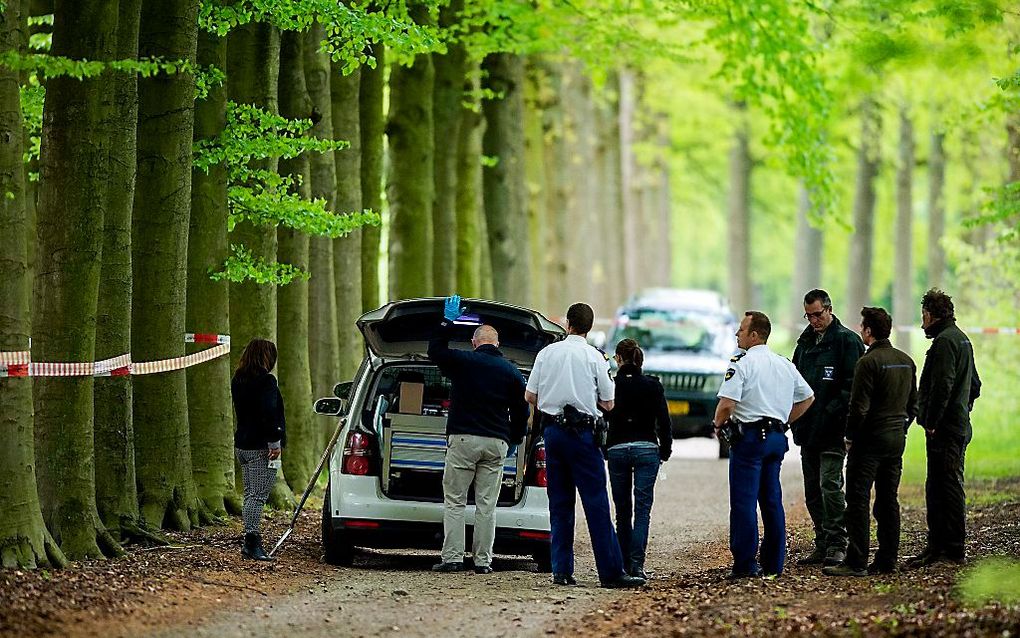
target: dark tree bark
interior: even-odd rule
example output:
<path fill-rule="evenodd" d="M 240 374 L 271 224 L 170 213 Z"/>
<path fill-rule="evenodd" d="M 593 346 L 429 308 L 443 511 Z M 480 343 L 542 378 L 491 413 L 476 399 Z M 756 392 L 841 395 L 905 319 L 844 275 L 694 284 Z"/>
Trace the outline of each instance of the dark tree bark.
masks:
<path fill-rule="evenodd" d="M 486 121 L 486 129 L 483 138 L 483 154 L 498 159 L 494 166 L 486 166 L 483 171 L 483 195 L 493 277 L 493 289 L 496 299 L 523 305 L 528 305 L 530 293 L 530 268 L 527 249 L 527 213 L 524 176 L 524 145 L 523 141 L 524 111 L 524 62 L 519 55 L 497 53 L 488 55 L 482 66 L 486 72 L 485 86 L 502 99 L 483 100 L 483 111 Z"/>
<path fill-rule="evenodd" d="M 375 69 L 365 66 L 360 69 L 359 103 L 361 143 L 361 186 L 363 206 L 382 214 L 382 192 L 384 180 L 385 130 L 384 95 L 385 47 L 378 43 L 373 46 L 376 62 Z M 361 228 L 362 234 L 361 258 L 362 262 L 362 307 L 365 312 L 379 307 L 383 303 L 379 277 L 379 269 L 381 234 L 381 226 L 365 226 Z"/>
<path fill-rule="evenodd" d="M 911 326 L 911 328 L 895 331 L 896 346 L 910 353 L 910 336 L 913 331 L 915 309 L 917 305 L 912 291 L 914 278 L 913 263 L 913 199 L 914 133 L 908 105 L 903 105 L 900 111 L 899 157 L 896 181 L 896 196 L 897 208 L 895 224 L 895 249 L 893 283 L 892 313 L 895 326 Z"/>
<path fill-rule="evenodd" d="M 931 134 L 930 155 L 928 165 L 929 184 L 928 203 L 928 213 L 929 217 L 927 253 L 928 279 L 929 287 L 942 288 L 946 269 L 946 258 L 942 240 L 945 230 L 945 201 L 944 196 L 946 159 L 944 149 L 945 133 L 934 127 Z"/>
<path fill-rule="evenodd" d="M 875 194 L 874 182 L 879 170 L 879 145 L 880 121 L 877 106 L 869 97 L 861 104 L 861 133 L 857 156 L 857 171 L 853 211 L 854 232 L 851 238 L 848 275 L 848 290 L 844 315 L 848 318 L 858 316 L 861 308 L 870 301 L 871 267 L 873 250 Z"/>
<path fill-rule="evenodd" d="M 433 118 L 433 101 L 434 71 L 431 55 L 418 55 L 411 67 L 393 66 L 390 73 L 389 114 L 387 129 L 389 144 L 389 171 L 387 190 L 390 214 L 389 241 L 389 292 L 391 298 L 397 299 L 432 295 L 434 287 L 432 273 L 434 236 L 432 218 L 432 204 L 434 187 Z M 416 3 L 409 10 L 420 25 L 428 20 L 425 5 Z"/>
<path fill-rule="evenodd" d="M 462 106 L 460 110 L 457 143 L 456 214 L 456 289 L 463 297 L 477 297 L 484 296 L 482 284 L 482 245 L 485 241 L 483 232 L 482 171 L 482 140 L 484 121 L 480 114 L 480 105 L 474 97 L 473 109 Z M 476 65 L 466 77 L 464 93 L 476 93 L 479 83 Z"/>
<path fill-rule="evenodd" d="M 327 237 L 311 237 L 310 241 L 309 322 L 309 345 L 313 396 L 331 396 L 333 386 L 340 380 L 339 339 L 334 271 L 334 240 Z M 328 53 L 319 50 L 325 34 L 322 24 L 316 21 L 305 35 L 304 48 L 304 68 L 306 85 L 312 104 L 314 125 L 310 133 L 320 139 L 333 139 L 331 100 L 331 73 Z M 328 209 L 335 211 L 336 193 L 336 167 L 333 153 L 314 153 L 309 156 L 312 197 L 325 200 Z"/>
<path fill-rule="evenodd" d="M 356 70 L 347 76 L 342 75 L 339 65 L 334 63 L 331 80 L 331 103 L 333 132 L 336 139 L 349 140 L 351 147 L 334 152 L 336 168 L 336 208 L 340 215 L 362 210 L 361 182 L 360 117 L 359 113 L 360 71 Z M 340 380 L 352 380 L 361 360 L 363 352 L 362 337 L 355 324 L 362 311 L 362 264 L 361 257 L 362 235 L 360 228 L 334 241 L 334 270 L 335 274 L 340 371 Z"/>
<path fill-rule="evenodd" d="M 152 76 L 139 81 L 138 139 L 137 146 L 138 167 L 132 228 L 133 262 L 132 356 L 135 360 L 150 361 L 182 356 L 185 352 L 188 229 L 190 219 L 195 80 L 190 73 Z M 184 370 L 137 377 L 134 381 L 135 446 L 141 515 L 151 527 L 164 526 L 185 531 L 198 524 L 198 497 L 192 474 L 186 380 Z M 198 0 L 169 0 L 143 3 L 139 36 L 139 56 L 196 61 Z"/>
<path fill-rule="evenodd" d="M 233 419 L 230 391 L 231 370 L 229 357 L 222 357 L 187 369 L 188 416 L 194 478 L 201 507 L 200 515 L 205 512 L 216 518 L 240 513 L 241 502 L 234 488 Z M 230 253 L 227 237 L 228 214 L 227 201 L 227 166 L 223 163 L 210 166 L 208 173 L 193 168 L 188 243 L 188 272 L 186 314 L 188 331 L 228 335 L 230 331 L 229 306 L 229 283 L 225 280 L 213 281 L 209 274 L 220 269 Z M 217 139 L 226 126 L 226 86 L 211 87 L 205 99 L 195 103 L 194 141 Z M 226 69 L 227 38 L 201 31 L 198 36 L 197 59 L 200 65 Z M 244 345 L 235 340 L 232 347 L 240 349 Z"/>
<path fill-rule="evenodd" d="M 728 204 L 728 257 L 727 261 L 728 273 L 728 289 L 731 306 L 738 315 L 750 308 L 752 303 L 750 278 L 751 258 L 750 226 L 751 220 L 751 179 L 753 167 L 753 161 L 750 153 L 749 130 L 745 104 L 736 104 L 733 110 L 735 125 L 734 136 L 729 158 L 729 178 L 730 184 Z"/>
<path fill-rule="evenodd" d="M 5 443 L 0 449 L 0 463 L 7 475 L 0 503 L 0 568 L 30 568 L 66 565 L 66 559 L 44 526 L 36 484 L 32 410 L 32 381 L 28 378 L 9 378 L 0 383 L 0 433 Z M 25 206 L 25 176 L 22 154 L 23 125 L 20 104 L 18 73 L 0 66 L 0 193 L 7 194 L 0 199 L 0 226 L 7 234 L 4 251 L 0 255 L 0 317 L 0 352 L 28 351 L 30 337 L 27 214 Z M 6 0 L 0 25 L 0 52 L 23 50 L 26 35 L 20 0 Z"/>
<path fill-rule="evenodd" d="M 95 334 L 109 164 L 109 140 L 105 126 L 108 116 L 103 95 L 109 84 L 105 74 L 91 79 L 55 78 L 48 80 L 43 120 L 38 217 L 38 255 L 46 255 L 47 267 L 37 269 L 34 289 L 32 357 L 39 361 L 91 362 L 95 360 Z M 54 538 L 69 559 L 76 560 L 121 554 L 121 549 L 101 523 L 96 504 L 92 377 L 62 378 L 36 378 L 34 388 L 37 477 L 44 518 Z M 118 2 L 56 2 L 51 54 L 79 59 L 110 60 L 116 50 Z"/>
<path fill-rule="evenodd" d="M 303 491 L 315 467 L 319 452 L 320 432 L 313 429 L 311 406 L 312 389 L 309 356 L 309 304 L 308 281 L 298 278 L 278 290 L 278 325 L 287 327 L 279 332 L 279 353 L 278 372 L 280 389 L 284 402 L 288 444 L 283 460 L 284 473 L 292 491 Z M 295 31 L 284 31 L 281 36 L 279 91 L 280 114 L 289 119 L 312 119 L 312 105 L 306 87 L 303 60 L 303 34 Z M 309 264 L 309 237 L 305 233 L 284 227 L 278 230 L 279 259 L 307 271 Z M 303 155 L 278 162 L 280 175 L 290 175 L 295 181 L 294 192 L 304 199 L 309 199 L 311 178 L 308 155 Z"/>

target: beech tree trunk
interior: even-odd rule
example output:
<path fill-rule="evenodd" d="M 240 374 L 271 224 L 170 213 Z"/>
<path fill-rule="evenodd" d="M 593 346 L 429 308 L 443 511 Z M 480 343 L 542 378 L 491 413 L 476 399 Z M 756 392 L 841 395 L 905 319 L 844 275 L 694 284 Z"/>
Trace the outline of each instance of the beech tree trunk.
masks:
<path fill-rule="evenodd" d="M 635 131 L 637 82 L 634 72 L 628 69 L 622 69 L 619 74 L 619 118 L 621 165 L 621 191 L 623 220 L 622 229 L 622 243 L 621 247 L 625 288 L 627 295 L 637 292 L 639 287 L 638 256 L 640 250 L 637 232 L 640 212 L 636 179 L 637 168 L 634 147 L 636 138 Z"/>
<path fill-rule="evenodd" d="M 544 309 L 552 319 L 562 317 L 570 303 L 575 300 L 570 297 L 566 288 L 568 261 L 567 247 L 569 228 L 566 212 L 569 202 L 568 174 L 566 170 L 569 162 L 563 95 L 564 91 L 564 80 L 561 66 L 547 61 L 542 65 L 548 84 L 549 99 L 544 106 L 542 113 L 542 124 L 544 135 L 545 196 L 547 210 L 551 211 L 545 258 L 538 270 L 543 275 L 538 281 L 545 285 L 548 306 Z"/>
<path fill-rule="evenodd" d="M 945 171 L 946 159 L 944 149 L 945 134 L 937 128 L 933 128 L 930 138 L 930 154 L 928 166 L 929 183 L 928 204 L 929 217 L 928 226 L 927 260 L 928 264 L 928 286 L 942 289 L 946 268 L 946 258 L 942 240 L 945 230 Z"/>
<path fill-rule="evenodd" d="M 600 139 L 599 148 L 600 159 L 599 166 L 600 199 L 604 203 L 601 209 L 603 216 L 601 227 L 603 236 L 611 241 L 606 250 L 607 291 L 605 296 L 606 302 L 606 312 L 612 313 L 625 300 L 627 293 L 623 269 L 623 248 L 617 241 L 620 236 L 624 222 L 622 197 L 619 105 L 619 97 L 615 90 L 604 96 L 597 113 L 599 122 Z M 618 78 L 611 77 L 606 86 L 614 87 L 618 86 Z"/>
<path fill-rule="evenodd" d="M 133 263 L 132 356 L 136 361 L 153 361 L 185 355 L 188 229 L 190 216 L 195 80 L 191 73 L 152 76 L 139 81 L 137 175 L 132 226 Z M 150 526 L 186 530 L 199 523 L 197 490 L 192 476 L 186 378 L 184 370 L 135 377 L 133 401 L 136 434 L 135 449 L 141 515 Z M 143 2 L 139 36 L 139 56 L 196 61 L 198 0 L 169 0 L 159 3 Z"/>
<path fill-rule="evenodd" d="M 484 128 L 484 120 L 480 114 L 480 104 L 475 97 L 471 97 L 475 108 L 460 107 L 457 141 L 456 218 L 456 290 L 464 297 L 484 297 L 482 281 L 482 245 L 488 242 L 482 230 L 484 226 L 482 192 L 482 140 Z M 468 75 L 465 80 L 464 93 L 478 94 L 479 83 L 476 66 Z"/>
<path fill-rule="evenodd" d="M 309 324 L 309 345 L 313 398 L 332 396 L 332 388 L 340 380 L 339 337 L 337 318 L 336 287 L 334 275 L 334 239 L 326 237 L 310 237 Z M 309 133 L 320 139 L 333 139 L 331 100 L 331 74 L 328 54 L 319 50 L 326 33 L 321 23 L 315 22 L 305 35 L 304 46 L 304 68 L 306 87 L 311 100 L 314 126 Z M 311 181 L 311 197 L 325 200 L 328 209 L 336 212 L 336 167 L 333 153 L 312 153 L 309 157 Z"/>
<path fill-rule="evenodd" d="M 910 339 L 913 330 L 916 304 L 913 293 L 913 215 L 912 182 L 914 162 L 914 132 L 908 106 L 902 105 L 900 112 L 899 159 L 897 170 L 896 187 L 897 210 L 895 224 L 895 249 L 893 283 L 892 314 L 895 326 L 904 326 L 905 330 L 895 330 L 896 346 L 907 352 L 911 352 Z M 851 321 L 854 317 L 848 316 L 847 320 Z"/>
<path fill-rule="evenodd" d="M 805 322 L 802 318 L 804 296 L 810 289 L 823 288 L 822 269 L 822 254 L 823 232 L 811 223 L 812 202 L 807 188 L 802 182 L 799 191 L 795 239 L 794 261 L 790 311 L 791 324 L 796 333 L 803 329 Z"/>
<path fill-rule="evenodd" d="M 751 258 L 750 226 L 751 220 L 751 178 L 753 167 L 753 161 L 750 154 L 749 129 L 745 104 L 735 104 L 733 111 L 735 122 L 734 138 L 729 157 L 729 173 L 730 185 L 728 201 L 728 257 L 727 261 L 728 273 L 728 289 L 731 306 L 737 315 L 741 316 L 744 311 L 751 309 L 752 301 L 750 278 Z"/>
<path fill-rule="evenodd" d="M 857 156 L 857 171 L 853 210 L 853 221 L 854 231 L 851 238 L 848 277 L 848 290 L 844 316 L 848 318 L 858 316 L 861 307 L 868 304 L 870 299 L 871 269 L 873 250 L 875 193 L 874 181 L 879 171 L 879 147 L 880 121 L 877 106 L 869 97 L 861 104 L 861 133 Z"/>
<path fill-rule="evenodd" d="M 194 478 L 202 512 L 214 518 L 240 513 L 241 501 L 234 488 L 233 419 L 230 391 L 231 370 L 229 357 L 222 357 L 187 369 L 186 374 L 191 449 Z M 225 280 L 213 281 L 210 274 L 221 269 L 229 254 L 227 234 L 228 217 L 227 198 L 227 165 L 220 163 L 210 167 L 208 172 L 192 169 L 191 215 L 189 219 L 186 324 L 189 332 L 230 334 L 229 301 L 229 283 Z M 219 138 L 226 124 L 226 86 L 211 87 L 205 99 L 195 102 L 194 141 Z M 226 69 L 227 39 L 201 30 L 198 37 L 197 54 L 198 65 Z M 234 338 L 232 347 L 240 350 L 244 345 Z"/>
<path fill-rule="evenodd" d="M 385 46 L 377 42 L 373 47 L 376 63 L 375 69 L 364 65 L 360 70 L 359 104 L 361 143 L 361 186 L 363 206 L 382 214 L 382 192 L 384 180 L 385 132 L 384 94 Z M 362 269 L 362 310 L 368 311 L 379 307 L 383 302 L 379 279 L 381 226 L 363 226 L 361 251 Z"/>
<path fill-rule="evenodd" d="M 0 433 L 5 443 L 0 449 L 0 465 L 6 473 L 3 496 L 0 500 L 0 568 L 63 567 L 67 560 L 44 526 L 36 484 L 32 410 L 32 380 L 26 377 L 3 379 L 0 385 Z M 20 106 L 18 73 L 0 66 L 0 192 L 8 194 L 0 199 L 0 226 L 7 234 L 4 251 L 0 255 L 0 297 L 4 302 L 0 307 L 0 352 L 28 351 L 30 338 L 27 215 L 25 204 L 25 174 L 23 164 L 23 124 Z M 0 52 L 23 51 L 26 35 L 20 0 L 5 0 L 0 27 Z"/>
<path fill-rule="evenodd" d="M 32 329 L 32 358 L 37 361 L 91 362 L 95 360 L 95 336 L 110 150 L 106 121 L 108 116 L 104 98 L 110 84 L 105 75 L 84 80 L 62 77 L 48 79 L 43 119 L 37 232 L 38 254 L 46 257 L 47 267 L 36 269 Z M 39 494 L 47 526 L 68 559 L 79 560 L 121 554 L 121 550 L 102 524 L 97 511 L 95 479 L 93 377 L 42 377 L 34 380 L 35 438 Z M 52 54 L 78 59 L 110 60 L 116 50 L 118 2 L 85 1 L 55 3 Z"/>
<path fill-rule="evenodd" d="M 526 109 L 525 122 L 525 169 L 528 212 L 528 258 L 533 278 L 537 285 L 532 286 L 529 306 L 545 311 L 548 307 L 548 287 L 543 283 L 545 257 L 548 251 L 548 239 L 551 216 L 547 207 L 545 176 L 546 172 L 544 157 L 545 150 L 542 112 L 547 98 L 546 83 L 542 69 L 529 61 L 526 67 L 525 102 Z"/>

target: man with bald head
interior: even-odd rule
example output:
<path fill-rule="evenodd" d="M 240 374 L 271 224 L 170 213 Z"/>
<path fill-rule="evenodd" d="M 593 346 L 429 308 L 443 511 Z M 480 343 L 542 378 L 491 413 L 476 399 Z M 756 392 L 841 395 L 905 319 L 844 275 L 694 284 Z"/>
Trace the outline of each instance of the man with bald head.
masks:
<path fill-rule="evenodd" d="M 465 547 L 465 510 L 469 488 L 474 484 L 476 510 L 473 531 L 474 572 L 482 574 L 491 573 L 492 551 L 495 533 L 495 509 L 501 486 L 504 460 L 510 447 L 519 444 L 526 434 L 529 412 L 528 404 L 524 399 L 525 381 L 519 369 L 500 352 L 497 331 L 490 325 L 479 326 L 471 336 L 472 351 L 449 348 L 454 322 L 460 314 L 460 298 L 455 296 L 447 299 L 438 335 L 429 342 L 428 356 L 451 382 L 451 402 L 447 423 L 447 448 L 443 479 L 444 501 L 444 539 L 441 562 L 432 567 L 435 572 L 462 572 Z"/>

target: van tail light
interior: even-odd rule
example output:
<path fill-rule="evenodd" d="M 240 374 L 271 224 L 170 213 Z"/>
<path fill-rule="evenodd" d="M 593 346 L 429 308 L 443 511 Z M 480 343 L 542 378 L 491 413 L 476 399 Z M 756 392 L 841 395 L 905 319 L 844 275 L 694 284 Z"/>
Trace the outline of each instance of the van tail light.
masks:
<path fill-rule="evenodd" d="M 355 475 L 368 475 L 373 471 L 374 459 L 373 442 L 371 436 L 363 432 L 357 431 L 352 431 L 347 434 L 341 464 L 341 473 Z"/>
<path fill-rule="evenodd" d="M 529 474 L 526 484 L 537 487 L 547 488 L 547 474 L 546 451 L 544 442 L 539 441 L 534 450 L 533 457 Z"/>

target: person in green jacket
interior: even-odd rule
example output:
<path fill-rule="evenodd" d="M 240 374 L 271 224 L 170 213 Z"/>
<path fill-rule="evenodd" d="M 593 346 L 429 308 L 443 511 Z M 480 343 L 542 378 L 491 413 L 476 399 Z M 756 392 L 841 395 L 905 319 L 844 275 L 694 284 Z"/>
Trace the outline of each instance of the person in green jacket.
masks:
<path fill-rule="evenodd" d="M 843 441 L 855 366 L 864 351 L 863 343 L 857 334 L 843 325 L 833 313 L 831 299 L 826 291 L 814 288 L 804 296 L 805 319 L 810 323 L 799 337 L 792 361 L 815 393 L 815 402 L 793 428 L 794 442 L 800 446 L 805 490 L 805 501 L 814 526 L 814 550 L 797 562 L 801 565 L 824 564 L 829 566 L 838 565 L 844 560 L 848 539 L 844 520 L 845 510 L 843 468 L 846 451 Z"/>
<path fill-rule="evenodd" d="M 893 320 L 883 308 L 865 307 L 861 312 L 860 334 L 868 350 L 859 360 L 855 370 L 845 440 L 848 456 L 846 475 L 846 519 L 849 541 L 846 559 L 841 565 L 825 567 L 822 573 L 832 576 L 865 576 L 869 574 L 890 573 L 896 570 L 900 533 L 900 516 L 898 493 L 907 428 L 917 412 L 916 365 L 907 354 L 893 347 L 889 340 Z M 873 485 L 875 493 L 874 513 L 877 526 L 878 549 L 873 563 L 868 565 L 870 538 L 869 507 Z"/>
<path fill-rule="evenodd" d="M 972 437 L 970 413 L 980 393 L 981 383 L 975 364 L 972 344 L 963 331 L 956 325 L 954 305 L 950 296 L 938 289 L 929 289 L 922 298 L 922 326 L 931 342 L 920 377 L 918 422 L 926 431 L 927 473 L 925 487 L 928 532 L 926 549 L 908 562 L 908 567 L 921 567 L 943 560 L 959 563 L 965 562 L 965 517 L 964 464 L 966 448 Z"/>

